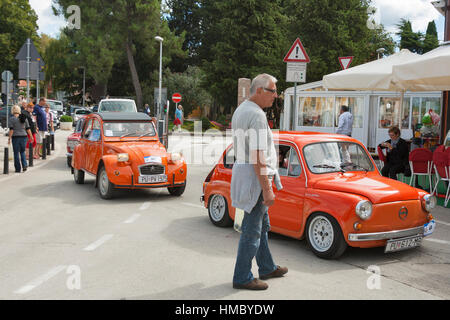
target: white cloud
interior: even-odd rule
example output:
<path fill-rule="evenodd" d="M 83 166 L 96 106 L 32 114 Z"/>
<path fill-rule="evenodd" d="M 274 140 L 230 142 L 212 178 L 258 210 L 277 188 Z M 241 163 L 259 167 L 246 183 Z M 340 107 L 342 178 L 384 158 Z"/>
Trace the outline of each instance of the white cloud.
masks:
<path fill-rule="evenodd" d="M 419 31 L 424 33 L 429 22 L 434 20 L 438 26 L 439 39 L 443 41 L 443 26 L 442 28 L 444 18 L 433 6 L 430 0 L 372 0 L 372 5 L 378 9 L 378 14 L 377 21 L 384 25 L 387 31 L 395 34 L 398 30 L 397 26 L 402 18 L 411 21 L 413 31 L 417 32 Z"/>
<path fill-rule="evenodd" d="M 31 6 L 37 14 L 38 18 L 37 24 L 39 28 L 38 33 L 44 33 L 49 35 L 55 37 L 59 34 L 60 28 L 66 25 L 64 18 L 60 16 L 54 16 L 52 8 L 52 0 L 29 0 Z"/>

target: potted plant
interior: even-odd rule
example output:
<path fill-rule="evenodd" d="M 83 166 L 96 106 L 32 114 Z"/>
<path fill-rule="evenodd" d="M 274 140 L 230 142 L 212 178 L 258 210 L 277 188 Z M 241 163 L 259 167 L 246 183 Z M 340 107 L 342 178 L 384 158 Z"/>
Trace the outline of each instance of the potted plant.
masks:
<path fill-rule="evenodd" d="M 61 130 L 71 130 L 72 128 L 72 124 L 73 120 L 71 116 L 66 115 L 62 115 L 60 119 L 60 124 Z"/>

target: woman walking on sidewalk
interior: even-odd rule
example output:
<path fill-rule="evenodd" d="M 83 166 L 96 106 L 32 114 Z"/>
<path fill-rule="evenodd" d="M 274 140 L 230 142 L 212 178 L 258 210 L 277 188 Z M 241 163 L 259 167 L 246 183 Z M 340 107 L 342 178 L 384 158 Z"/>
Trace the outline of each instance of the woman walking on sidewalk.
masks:
<path fill-rule="evenodd" d="M 21 110 L 19 106 L 15 105 L 12 109 L 12 116 L 9 122 L 9 133 L 8 144 L 10 144 L 12 139 L 14 158 L 15 173 L 23 171 L 24 173 L 27 169 L 27 162 L 25 152 L 25 148 L 27 140 L 27 134 L 31 142 L 33 142 L 33 138 L 28 121 L 25 115 L 21 113 Z"/>

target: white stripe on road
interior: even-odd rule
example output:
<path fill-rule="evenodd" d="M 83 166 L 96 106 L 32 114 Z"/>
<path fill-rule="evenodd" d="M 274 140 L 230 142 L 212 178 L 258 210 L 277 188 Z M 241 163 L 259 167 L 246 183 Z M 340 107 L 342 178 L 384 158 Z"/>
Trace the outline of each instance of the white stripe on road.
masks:
<path fill-rule="evenodd" d="M 441 240 L 437 239 L 429 238 L 425 238 L 425 240 L 432 242 L 443 244 L 450 245 L 450 241 Z"/>
<path fill-rule="evenodd" d="M 181 203 L 184 204 L 184 205 L 193 207 L 198 208 L 204 209 L 204 206 L 196 204 L 189 203 L 185 202 Z"/>
<path fill-rule="evenodd" d="M 125 221 L 123 222 L 126 224 L 130 224 L 136 221 L 141 215 L 139 214 L 135 214 L 133 215 Z"/>
<path fill-rule="evenodd" d="M 436 223 L 448 226 L 450 226 L 450 223 L 443 222 L 438 220 L 435 220 Z"/>
<path fill-rule="evenodd" d="M 22 287 L 14 292 L 16 294 L 26 294 L 50 279 L 55 276 L 62 271 L 66 269 L 66 266 L 62 265 L 61 265 L 52 269 L 48 272 L 32 281 L 28 284 Z"/>
<path fill-rule="evenodd" d="M 140 210 L 145 210 L 149 208 L 151 204 L 151 202 L 146 202 L 141 205 Z"/>
<path fill-rule="evenodd" d="M 87 251 L 92 251 L 99 247 L 106 242 L 112 238 L 114 236 L 111 234 L 109 234 L 104 236 L 95 242 L 91 244 L 82 250 Z"/>

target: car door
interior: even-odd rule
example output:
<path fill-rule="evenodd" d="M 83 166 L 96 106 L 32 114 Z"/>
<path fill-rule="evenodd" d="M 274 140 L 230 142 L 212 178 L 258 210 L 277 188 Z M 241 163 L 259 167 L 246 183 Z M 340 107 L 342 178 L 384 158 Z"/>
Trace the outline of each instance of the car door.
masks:
<path fill-rule="evenodd" d="M 89 154 L 90 152 L 89 159 L 90 159 L 89 164 L 88 171 L 94 174 L 97 174 L 98 164 L 102 156 L 102 138 L 100 121 L 94 118 L 92 121 L 92 129 L 89 134 L 88 140 L 89 148 Z"/>
<path fill-rule="evenodd" d="M 299 151 L 295 144 L 288 142 L 278 142 L 275 149 L 283 153 L 283 159 L 279 159 L 279 167 L 280 178 L 283 188 L 282 190 L 277 190 L 274 184 L 275 204 L 269 208 L 269 212 L 271 225 L 290 231 L 299 231 L 302 224 L 304 199 L 306 188 L 306 176 L 300 160 Z"/>
<path fill-rule="evenodd" d="M 91 161 L 92 163 L 91 156 L 91 143 L 89 140 L 90 135 L 92 131 L 92 127 L 93 119 L 89 119 L 85 126 L 80 139 L 83 150 L 82 155 L 83 159 L 81 161 L 82 165 L 82 169 L 87 170 L 85 171 L 92 172 L 90 171 Z"/>

